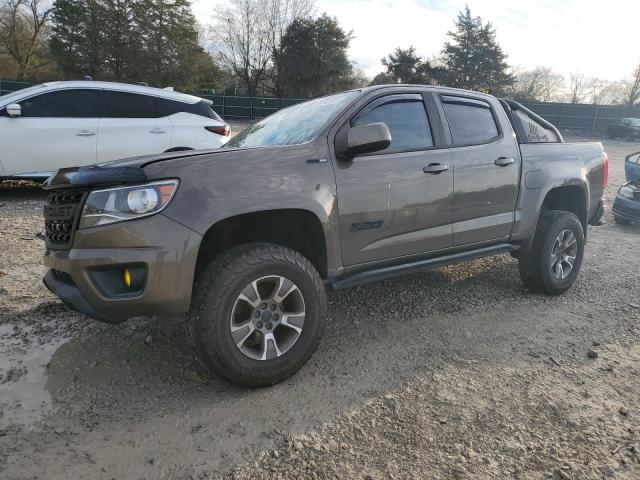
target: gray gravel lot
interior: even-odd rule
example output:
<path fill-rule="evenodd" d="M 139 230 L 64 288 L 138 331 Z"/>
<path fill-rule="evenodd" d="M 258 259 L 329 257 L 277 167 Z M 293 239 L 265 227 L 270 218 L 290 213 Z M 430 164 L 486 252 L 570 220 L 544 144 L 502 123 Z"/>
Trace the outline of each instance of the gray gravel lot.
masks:
<path fill-rule="evenodd" d="M 207 376 L 194 361 L 179 320 L 136 319 L 118 326 L 103 325 L 71 311 L 46 291 L 41 282 L 43 192 L 27 184 L 7 182 L 0 187 L 0 479 L 55 478 L 243 478 L 640 478 L 640 285 L 638 244 L 640 226 L 617 226 L 607 212 L 607 225 L 590 229 L 585 261 L 578 284 L 566 295 L 554 299 L 530 293 L 519 282 L 515 260 L 507 256 L 481 260 L 329 294 L 329 325 L 323 342 L 307 367 L 292 379 L 270 388 L 250 391 Z M 606 142 L 611 168 L 607 197 L 609 205 L 623 179 L 623 157 L 640 147 L 624 142 Z"/>

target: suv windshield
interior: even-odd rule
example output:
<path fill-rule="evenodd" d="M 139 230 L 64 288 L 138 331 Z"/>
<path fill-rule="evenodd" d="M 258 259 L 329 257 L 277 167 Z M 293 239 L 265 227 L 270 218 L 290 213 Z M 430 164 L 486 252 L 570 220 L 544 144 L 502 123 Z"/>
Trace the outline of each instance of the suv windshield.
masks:
<path fill-rule="evenodd" d="M 276 145 L 291 145 L 304 143 L 314 138 L 326 123 L 330 119 L 359 95 L 359 91 L 350 91 L 339 94 L 323 97 L 286 108 L 275 113 L 255 124 L 247 128 L 228 142 L 225 148 L 271 146 Z"/>

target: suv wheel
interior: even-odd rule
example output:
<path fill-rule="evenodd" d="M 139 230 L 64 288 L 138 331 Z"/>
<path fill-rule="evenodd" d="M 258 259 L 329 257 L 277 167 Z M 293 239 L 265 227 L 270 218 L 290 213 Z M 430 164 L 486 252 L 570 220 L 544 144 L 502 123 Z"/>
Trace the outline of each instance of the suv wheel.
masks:
<path fill-rule="evenodd" d="M 519 272 L 524 285 L 534 291 L 551 295 L 557 295 L 565 292 L 573 285 L 580 271 L 584 253 L 584 233 L 583 228 L 576 215 L 568 212 L 556 211 L 547 211 L 542 213 L 535 236 L 532 251 L 519 254 Z"/>
<path fill-rule="evenodd" d="M 307 259 L 296 251 L 273 244 L 249 244 L 234 248 L 213 260 L 201 274 L 195 288 L 189 320 L 195 331 L 198 350 L 205 363 L 216 373 L 234 383 L 250 387 L 260 387 L 277 383 L 294 374 L 307 362 L 320 341 L 326 323 L 326 295 L 322 281 L 317 271 Z"/>

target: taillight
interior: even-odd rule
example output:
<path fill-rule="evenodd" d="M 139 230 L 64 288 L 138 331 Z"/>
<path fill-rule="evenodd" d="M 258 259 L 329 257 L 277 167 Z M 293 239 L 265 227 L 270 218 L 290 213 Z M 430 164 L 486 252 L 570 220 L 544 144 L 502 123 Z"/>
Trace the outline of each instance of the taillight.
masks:
<path fill-rule="evenodd" d="M 213 133 L 224 136 L 229 136 L 230 134 L 230 127 L 227 123 L 223 126 L 209 126 L 205 127 L 206 130 Z"/>
<path fill-rule="evenodd" d="M 605 151 L 605 153 L 603 153 L 603 166 L 602 185 L 602 189 L 606 188 L 608 182 L 609 164 L 608 156 Z"/>

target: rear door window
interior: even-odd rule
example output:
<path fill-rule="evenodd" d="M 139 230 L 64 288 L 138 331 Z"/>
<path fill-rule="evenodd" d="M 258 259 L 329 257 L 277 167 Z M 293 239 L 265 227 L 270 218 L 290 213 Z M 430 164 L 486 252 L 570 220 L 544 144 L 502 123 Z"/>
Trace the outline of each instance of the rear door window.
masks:
<path fill-rule="evenodd" d="M 70 90 L 54 91 L 26 99 L 20 102 L 22 113 L 22 117 L 29 118 L 97 118 L 98 114 L 98 101 L 101 90 L 91 89 L 74 89 Z"/>
<path fill-rule="evenodd" d="M 125 92 L 105 91 L 105 95 L 103 105 L 102 117 L 107 118 L 156 118 L 160 116 L 158 110 L 158 103 L 156 97 Z"/>
<path fill-rule="evenodd" d="M 454 146 L 459 146 L 476 145 L 488 143 L 498 138 L 500 133 L 490 105 L 484 101 L 460 97 L 443 96 L 441 99 L 452 137 Z"/>
<path fill-rule="evenodd" d="M 386 124 L 390 131 L 392 140 L 390 145 L 379 153 L 396 153 L 428 149 L 433 147 L 433 140 L 427 115 L 421 95 L 417 95 L 410 99 L 406 94 L 396 99 L 391 98 L 387 101 L 374 101 L 371 107 L 367 107 L 351 121 L 351 126 L 363 125 L 382 122 Z"/>

